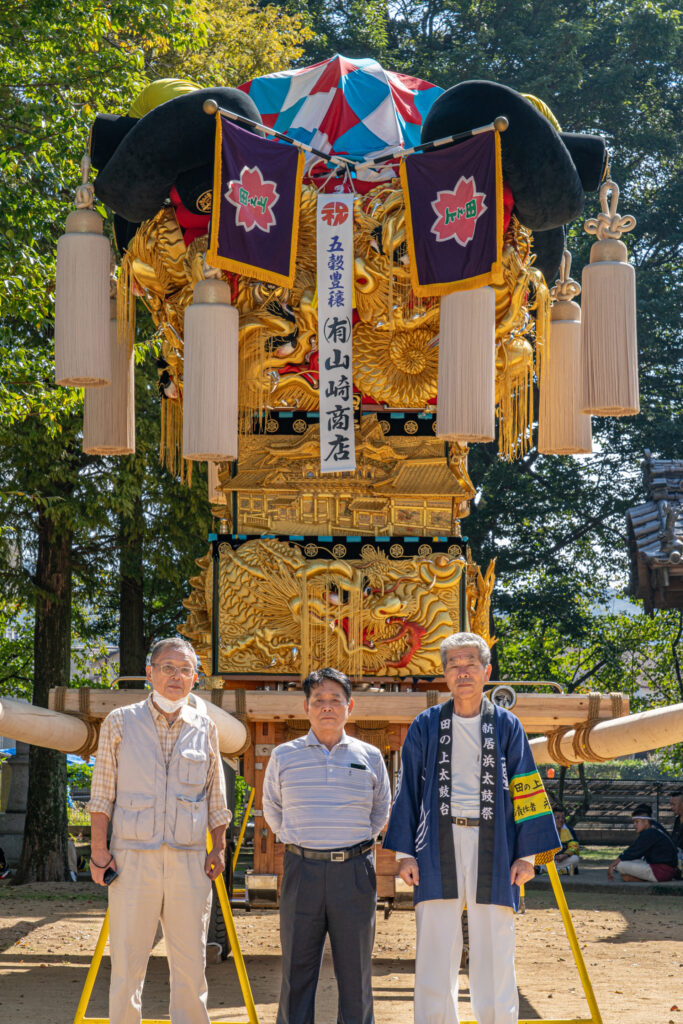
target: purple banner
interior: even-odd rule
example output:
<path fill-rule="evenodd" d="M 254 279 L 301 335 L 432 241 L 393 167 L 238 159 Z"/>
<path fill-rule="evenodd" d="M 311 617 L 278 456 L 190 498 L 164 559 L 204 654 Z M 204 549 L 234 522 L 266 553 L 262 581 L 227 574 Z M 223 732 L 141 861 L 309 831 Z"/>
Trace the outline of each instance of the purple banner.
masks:
<path fill-rule="evenodd" d="M 500 277 L 501 267 L 503 215 L 501 158 L 498 132 L 491 130 L 453 146 L 407 157 L 401 164 L 400 173 L 405 198 L 408 251 L 413 292 L 421 296 L 434 296 L 485 285 Z"/>
<path fill-rule="evenodd" d="M 304 161 L 303 152 L 291 145 L 262 138 L 237 126 L 224 116 L 216 114 L 216 140 L 210 241 L 207 262 L 214 266 L 281 286 L 291 287 L 294 281 L 301 189 Z"/>

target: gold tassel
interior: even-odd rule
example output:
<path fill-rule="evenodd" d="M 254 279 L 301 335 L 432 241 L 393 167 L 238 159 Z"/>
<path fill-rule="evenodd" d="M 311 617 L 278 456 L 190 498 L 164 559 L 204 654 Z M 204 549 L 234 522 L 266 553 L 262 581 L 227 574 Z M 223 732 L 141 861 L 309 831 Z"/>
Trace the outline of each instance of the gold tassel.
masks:
<path fill-rule="evenodd" d="M 499 434 L 499 454 L 509 461 L 519 457 L 529 450 L 533 416 L 533 354 L 530 344 L 522 337 L 512 337 L 498 346 L 496 366 L 497 415 Z"/>
<path fill-rule="evenodd" d="M 362 720 L 354 723 L 356 738 L 362 741 L 370 744 L 376 747 L 383 752 L 388 745 L 388 736 L 389 722 L 381 720 Z"/>
<path fill-rule="evenodd" d="M 302 631 L 300 656 L 301 662 L 300 676 L 302 680 L 309 674 L 310 668 L 310 654 L 311 628 L 308 595 L 308 579 L 305 571 L 301 577 L 302 594 L 301 592 L 302 603 L 301 626 Z"/>
<path fill-rule="evenodd" d="M 135 340 L 136 322 L 136 297 L 133 290 L 134 279 L 132 271 L 134 256 L 130 249 L 124 253 L 120 266 L 117 288 L 117 305 L 118 339 L 119 344 L 125 344 L 128 351 L 132 352 Z"/>
<path fill-rule="evenodd" d="M 174 476 L 181 476 L 181 483 L 184 477 L 181 449 L 182 427 L 182 410 L 178 400 L 162 399 L 161 421 L 160 463 Z"/>

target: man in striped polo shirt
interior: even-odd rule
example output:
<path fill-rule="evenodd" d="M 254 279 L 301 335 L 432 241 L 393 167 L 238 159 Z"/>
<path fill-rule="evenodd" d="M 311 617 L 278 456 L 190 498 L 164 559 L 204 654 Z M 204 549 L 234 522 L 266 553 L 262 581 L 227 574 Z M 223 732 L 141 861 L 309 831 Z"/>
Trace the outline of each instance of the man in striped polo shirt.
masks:
<path fill-rule="evenodd" d="M 283 974 L 277 1024 L 313 1024 L 315 996 L 325 938 L 329 934 L 339 993 L 339 1020 L 347 1024 L 374 1024 L 371 978 L 371 958 L 375 929 L 376 885 L 373 856 L 375 839 L 387 820 L 390 804 L 390 786 L 382 754 L 376 747 L 346 735 L 344 727 L 353 707 L 349 677 L 329 667 L 312 672 L 304 681 L 304 709 L 312 726 L 307 735 L 274 748 L 264 779 L 263 810 L 268 825 L 286 847 L 280 902 L 280 926 Z"/>

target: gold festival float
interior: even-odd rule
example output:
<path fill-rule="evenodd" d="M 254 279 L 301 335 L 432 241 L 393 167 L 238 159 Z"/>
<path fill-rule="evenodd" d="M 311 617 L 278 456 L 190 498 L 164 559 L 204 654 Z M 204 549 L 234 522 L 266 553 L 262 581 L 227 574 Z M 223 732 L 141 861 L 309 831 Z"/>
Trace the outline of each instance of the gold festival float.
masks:
<path fill-rule="evenodd" d="M 272 746 L 306 731 L 299 685 L 308 670 L 328 663 L 350 674 L 357 694 L 350 730 L 384 749 L 392 776 L 408 725 L 421 709 L 443 699 L 439 643 L 454 630 L 472 629 L 492 644 L 488 615 L 495 568 L 477 566 L 461 529 L 475 491 L 467 469 L 468 445 L 496 438 L 501 458 L 516 459 L 535 443 L 544 454 L 591 451 L 590 415 L 630 415 L 638 409 L 634 276 L 621 237 L 635 222 L 620 215 L 603 138 L 562 130 L 544 102 L 490 82 L 465 82 L 448 90 L 337 57 L 311 68 L 256 80 L 240 89 L 202 89 L 172 80 L 150 85 L 127 117 L 97 117 L 81 186 L 58 253 L 56 345 L 57 382 L 86 388 L 86 451 L 131 452 L 131 361 L 137 301 L 148 309 L 156 327 L 162 424 L 161 459 L 171 472 L 187 479 L 194 461 L 209 461 L 209 499 L 219 525 L 192 585 L 182 631 L 197 647 L 213 705 L 249 724 L 246 743 L 230 740 L 226 754 L 243 754 L 243 771 L 255 794 L 256 833 L 254 875 L 275 899 L 283 852 L 260 815 L 261 784 Z M 512 684 L 493 694 L 518 714 L 528 731 L 544 733 L 542 756 L 567 763 L 567 734 L 576 760 L 598 758 L 590 730 L 629 711 L 621 695 L 516 693 Z M 92 749 L 102 714 L 132 694 L 52 693 L 51 706 L 89 724 L 80 749 Z M 565 226 L 580 216 L 588 193 L 599 193 L 600 213 L 584 225 L 596 238 L 581 288 L 571 277 Z M 121 265 L 110 305 L 109 247 L 94 205 L 94 194 L 112 210 Z M 378 856 L 379 895 L 394 899 L 394 864 Z M 290 159 L 291 179 L 275 170 Z M 94 186 L 88 182 L 90 161 L 98 172 Z"/>

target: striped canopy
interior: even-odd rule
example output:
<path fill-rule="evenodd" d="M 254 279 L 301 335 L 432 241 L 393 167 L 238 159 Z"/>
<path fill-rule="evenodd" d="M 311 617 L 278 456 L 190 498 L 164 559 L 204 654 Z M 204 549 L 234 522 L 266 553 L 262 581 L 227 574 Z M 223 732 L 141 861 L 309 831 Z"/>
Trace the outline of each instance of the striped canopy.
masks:
<path fill-rule="evenodd" d="M 241 86 L 255 103 L 266 125 L 327 153 L 350 156 L 359 160 L 382 154 L 396 148 L 407 148 L 419 143 L 421 125 L 433 102 L 443 92 L 441 88 L 413 77 L 385 70 L 373 59 L 350 60 L 338 54 L 328 60 L 302 69 L 276 73 L 252 80 Z"/>

